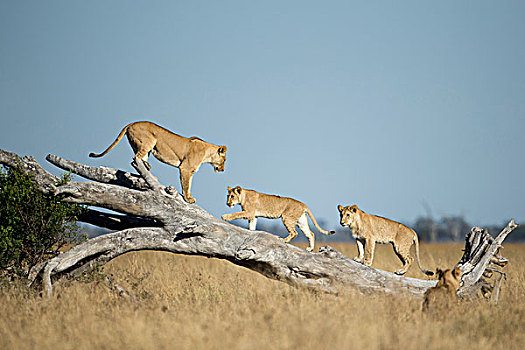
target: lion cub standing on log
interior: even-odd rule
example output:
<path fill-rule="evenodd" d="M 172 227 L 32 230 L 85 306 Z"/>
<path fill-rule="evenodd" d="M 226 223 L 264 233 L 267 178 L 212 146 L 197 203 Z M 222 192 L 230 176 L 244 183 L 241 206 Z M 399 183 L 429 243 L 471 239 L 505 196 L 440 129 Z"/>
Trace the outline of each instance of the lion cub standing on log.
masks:
<path fill-rule="evenodd" d="M 403 264 L 403 268 L 394 272 L 397 274 L 402 275 L 406 273 L 413 261 L 413 259 L 410 255 L 411 244 L 415 244 L 416 257 L 418 265 L 422 272 L 430 276 L 434 273 L 421 267 L 419 255 L 419 244 L 417 234 L 411 229 L 398 222 L 393 221 L 382 217 L 368 214 L 359 209 L 356 205 L 344 207 L 339 204 L 338 209 L 340 213 L 340 223 L 343 227 L 348 226 L 352 232 L 352 236 L 356 239 L 359 255 L 355 260 L 368 266 L 371 266 L 373 260 L 375 247 L 375 243 L 392 243 L 394 251 Z"/>
<path fill-rule="evenodd" d="M 309 241 L 309 247 L 305 250 L 310 251 L 314 250 L 315 238 L 309 227 L 306 214 L 308 214 L 317 229 L 324 234 L 331 235 L 336 232 L 323 230 L 317 223 L 310 209 L 304 204 L 294 199 L 285 197 L 260 193 L 252 190 L 244 189 L 239 186 L 232 188 L 228 186 L 227 204 L 230 208 L 239 203 L 243 211 L 235 213 L 222 215 L 222 220 L 229 221 L 239 219 L 245 219 L 249 220 L 249 230 L 256 230 L 257 217 L 264 217 L 274 219 L 281 218 L 289 234 L 283 241 L 288 243 L 298 235 L 294 226 L 298 225 Z"/>
<path fill-rule="evenodd" d="M 179 168 L 181 185 L 184 198 L 188 203 L 195 203 L 195 200 L 191 194 L 191 188 L 193 175 L 203 163 L 210 163 L 216 172 L 222 172 L 225 168 L 227 146 L 217 146 L 206 142 L 196 137 L 185 138 L 151 122 L 142 121 L 132 123 L 123 128 L 115 141 L 103 152 L 99 154 L 89 153 L 89 157 L 102 157 L 118 144 L 125 134 L 135 154 L 132 159 L 140 158 L 144 163 L 148 170 L 152 169 L 147 161 L 150 152 L 160 161 Z"/>

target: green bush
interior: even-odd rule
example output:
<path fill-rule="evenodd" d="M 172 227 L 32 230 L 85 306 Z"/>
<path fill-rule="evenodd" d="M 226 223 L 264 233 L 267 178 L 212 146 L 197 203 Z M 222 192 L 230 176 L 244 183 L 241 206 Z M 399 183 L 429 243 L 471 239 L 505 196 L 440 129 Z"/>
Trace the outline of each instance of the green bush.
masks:
<path fill-rule="evenodd" d="M 76 223 L 77 218 L 83 210 L 82 206 L 60 202 L 63 197 L 42 193 L 38 188 L 32 176 L 24 173 L 17 168 L 0 169 L 0 276 L 6 277 L 10 279 L 28 276 L 32 268 L 39 263 L 57 254 L 59 249 L 70 242 L 74 243 L 79 240 L 78 232 L 79 228 Z M 65 174 L 58 185 L 66 183 L 69 179 L 69 175 Z"/>

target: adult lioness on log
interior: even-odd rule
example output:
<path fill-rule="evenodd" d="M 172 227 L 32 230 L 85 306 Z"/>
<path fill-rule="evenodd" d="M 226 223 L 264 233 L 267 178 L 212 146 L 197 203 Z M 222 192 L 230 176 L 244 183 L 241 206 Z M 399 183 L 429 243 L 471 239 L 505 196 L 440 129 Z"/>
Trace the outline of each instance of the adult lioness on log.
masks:
<path fill-rule="evenodd" d="M 191 188 L 193 175 L 203 163 L 210 163 L 216 172 L 222 172 L 225 168 L 226 155 L 227 147 L 214 145 L 206 142 L 196 137 L 187 138 L 176 134 L 162 127 L 151 122 L 143 121 L 132 123 L 124 127 L 114 142 L 103 152 L 99 154 L 89 153 L 89 157 L 102 157 L 118 144 L 125 134 L 134 152 L 133 161 L 137 158 L 142 159 L 149 171 L 151 168 L 147 161 L 150 152 L 160 161 L 173 166 L 179 168 L 181 185 L 184 198 L 188 203 L 195 203 L 195 200 L 191 194 Z"/>
<path fill-rule="evenodd" d="M 230 208 L 239 203 L 243 211 L 235 213 L 222 215 L 222 219 L 228 221 L 239 219 L 245 219 L 249 220 L 249 230 L 256 230 L 257 217 L 264 217 L 274 219 L 281 218 L 289 234 L 283 241 L 288 243 L 298 235 L 294 226 L 298 225 L 309 241 L 309 247 L 305 250 L 310 251 L 314 250 L 315 241 L 315 237 L 308 224 L 306 214 L 308 214 L 316 227 L 320 232 L 327 235 L 331 235 L 335 233 L 334 231 L 327 231 L 321 228 L 317 223 L 310 209 L 304 204 L 294 199 L 280 196 L 261 193 L 252 190 L 244 189 L 239 186 L 232 189 L 228 185 L 227 204 Z"/>
<path fill-rule="evenodd" d="M 367 214 L 361 210 L 355 205 L 343 207 L 342 205 L 338 205 L 338 209 L 340 213 L 340 223 L 343 227 L 348 226 L 352 232 L 352 236 L 356 239 L 359 255 L 353 259 L 368 266 L 372 265 L 376 243 L 392 243 L 394 251 L 403 264 L 403 267 L 394 273 L 401 275 L 405 274 L 414 260 L 410 255 L 411 244 L 415 244 L 416 259 L 419 267 L 422 272 L 430 276 L 435 273 L 424 269 L 421 266 L 419 255 L 419 244 L 416 232 L 401 223 L 388 219 L 374 215 Z"/>

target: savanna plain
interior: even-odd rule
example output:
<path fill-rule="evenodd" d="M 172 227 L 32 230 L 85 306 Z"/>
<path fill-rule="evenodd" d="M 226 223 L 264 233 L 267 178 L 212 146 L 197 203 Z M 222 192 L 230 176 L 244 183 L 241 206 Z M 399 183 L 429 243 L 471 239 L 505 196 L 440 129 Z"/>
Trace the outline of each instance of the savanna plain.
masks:
<path fill-rule="evenodd" d="M 525 345 L 525 245 L 506 244 L 502 254 L 511 261 L 505 269 L 507 274 L 497 306 L 481 300 L 460 303 L 456 307 L 427 314 L 421 312 L 421 300 L 406 296 L 364 295 L 350 291 L 334 295 L 312 292 L 269 279 L 257 273 L 218 259 L 148 251 L 129 253 L 115 259 L 96 272 L 80 280 L 70 280 L 56 284 L 55 295 L 50 299 L 41 298 L 38 292 L 19 286 L 0 286 L 0 349 L 424 349 L 523 349 Z M 462 255 L 463 244 L 423 244 L 421 248 L 422 265 L 430 269 L 453 267 Z M 397 269 L 400 264 L 389 245 L 377 247 L 374 267 L 390 271 Z M 127 300 L 99 281 L 108 275 L 117 283 L 128 290 L 133 297 Z M 356 255 L 355 243 L 331 244 L 350 258 Z M 414 264 L 406 276 L 425 278 Z"/>

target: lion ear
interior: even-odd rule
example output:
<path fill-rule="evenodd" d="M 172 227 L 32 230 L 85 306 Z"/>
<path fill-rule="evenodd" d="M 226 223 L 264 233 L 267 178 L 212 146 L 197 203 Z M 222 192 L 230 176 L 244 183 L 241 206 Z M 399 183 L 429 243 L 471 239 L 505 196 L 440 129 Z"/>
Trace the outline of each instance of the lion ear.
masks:
<path fill-rule="evenodd" d="M 339 212 L 342 212 L 344 208 L 342 205 L 338 205 L 338 208 Z"/>
<path fill-rule="evenodd" d="M 435 275 L 439 278 L 437 279 L 441 279 L 443 275 L 444 271 L 439 268 L 436 268 L 436 272 Z"/>
<path fill-rule="evenodd" d="M 238 194 L 239 196 L 241 192 L 241 188 L 240 186 L 236 186 L 234 189 L 234 192 Z"/>
<path fill-rule="evenodd" d="M 232 188 L 229 186 L 227 186 L 228 193 L 229 192 L 231 192 Z"/>
<path fill-rule="evenodd" d="M 220 146 L 218 150 L 218 153 L 221 154 L 225 154 L 227 150 L 227 148 L 224 144 L 223 146 Z"/>
<path fill-rule="evenodd" d="M 457 279 L 461 276 L 461 269 L 458 267 L 456 267 L 452 272 L 453 276 Z"/>

